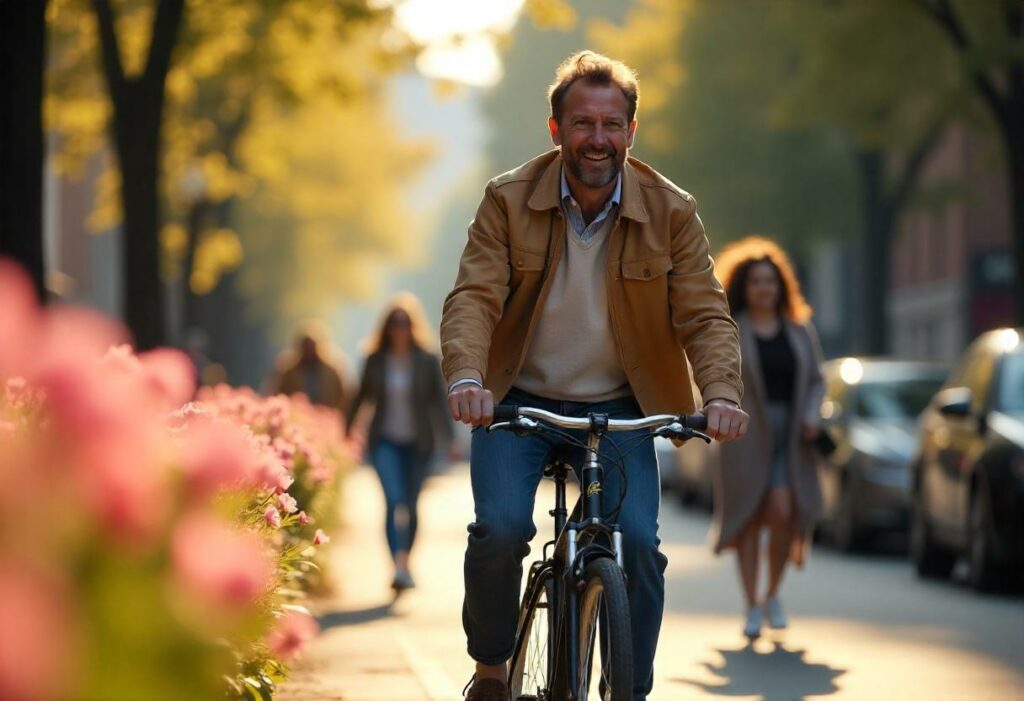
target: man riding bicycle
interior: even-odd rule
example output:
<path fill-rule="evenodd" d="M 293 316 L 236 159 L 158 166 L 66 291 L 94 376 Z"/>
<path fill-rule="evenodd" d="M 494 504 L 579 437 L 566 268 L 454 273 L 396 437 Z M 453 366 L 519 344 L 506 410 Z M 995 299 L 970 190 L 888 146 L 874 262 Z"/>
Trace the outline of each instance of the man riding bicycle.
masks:
<path fill-rule="evenodd" d="M 645 414 L 695 411 L 688 359 L 703 397 L 709 436 L 725 441 L 744 435 L 748 417 L 739 407 L 742 391 L 737 331 L 713 267 L 694 199 L 647 165 L 626 155 L 635 138 L 638 91 L 635 73 L 622 63 L 586 50 L 566 59 L 549 90 L 551 139 L 558 148 L 490 181 L 469 232 L 455 286 L 445 302 L 441 326 L 443 369 L 449 385 L 449 405 L 454 419 L 475 426 L 490 424 L 495 398 L 575 416 L 598 411 L 614 418 L 636 418 Z M 475 431 L 471 448 L 471 476 L 475 505 L 466 551 L 463 621 L 477 675 L 466 697 L 472 701 L 506 701 L 507 665 L 515 638 L 522 565 L 534 533 L 533 503 L 551 441 L 544 437 Z M 605 508 L 616 508 L 624 546 L 634 659 L 634 699 L 645 699 L 653 684 L 653 661 L 663 613 L 665 557 L 658 550 L 659 473 L 653 447 L 648 441 L 641 448 L 624 452 L 624 474 L 605 473 Z"/>

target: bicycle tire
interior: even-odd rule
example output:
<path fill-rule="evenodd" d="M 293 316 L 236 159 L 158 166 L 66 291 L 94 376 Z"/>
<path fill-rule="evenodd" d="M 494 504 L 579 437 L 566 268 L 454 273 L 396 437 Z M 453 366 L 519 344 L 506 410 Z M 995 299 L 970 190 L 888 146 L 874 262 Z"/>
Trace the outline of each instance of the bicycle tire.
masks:
<path fill-rule="evenodd" d="M 524 595 L 521 605 L 514 652 L 510 662 L 510 667 L 508 688 L 510 701 L 553 701 L 555 684 L 554 678 L 556 632 L 552 614 L 553 583 L 551 575 L 547 574 L 539 581 L 535 579 Z"/>
<path fill-rule="evenodd" d="M 578 683 L 580 701 L 590 698 L 600 698 L 604 701 L 631 701 L 633 697 L 633 664 L 630 616 L 624 574 L 613 559 L 603 557 L 588 563 L 585 572 L 585 584 L 580 601 Z M 591 694 L 591 687 L 594 653 L 598 639 L 598 631 L 605 646 L 602 655 L 597 694 Z M 598 622 L 604 630 L 599 632 Z"/>

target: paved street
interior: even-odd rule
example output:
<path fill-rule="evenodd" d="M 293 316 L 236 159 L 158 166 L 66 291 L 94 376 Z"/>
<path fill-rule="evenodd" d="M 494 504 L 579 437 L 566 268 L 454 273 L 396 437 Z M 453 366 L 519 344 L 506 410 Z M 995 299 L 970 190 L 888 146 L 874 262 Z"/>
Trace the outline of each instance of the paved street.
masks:
<path fill-rule="evenodd" d="M 726 698 L 763 701 L 787 701 L 822 697 L 836 700 L 1007 701 L 1024 698 L 1024 597 L 979 597 L 959 584 L 920 582 L 900 555 L 844 557 L 820 547 L 813 553 L 806 571 L 792 573 L 783 589 L 792 628 L 747 647 L 740 633 L 740 596 L 732 558 L 715 559 L 705 546 L 707 514 L 682 510 L 668 497 L 662 508 L 662 537 L 669 560 L 666 615 L 656 666 L 657 679 L 652 701 Z M 286 701 L 321 699 L 409 701 L 457 698 L 472 669 L 465 655 L 459 615 L 462 592 L 461 569 L 466 524 L 473 513 L 466 470 L 459 468 L 432 480 L 422 500 L 422 537 L 412 565 L 420 587 L 390 606 L 390 573 L 382 529 L 382 498 L 373 472 L 361 468 L 348 482 L 344 507 L 348 526 L 332 546 L 332 563 L 339 582 L 337 596 L 315 604 L 325 630 L 280 693 Z M 541 534 L 548 533 L 548 491 L 538 497 Z"/>

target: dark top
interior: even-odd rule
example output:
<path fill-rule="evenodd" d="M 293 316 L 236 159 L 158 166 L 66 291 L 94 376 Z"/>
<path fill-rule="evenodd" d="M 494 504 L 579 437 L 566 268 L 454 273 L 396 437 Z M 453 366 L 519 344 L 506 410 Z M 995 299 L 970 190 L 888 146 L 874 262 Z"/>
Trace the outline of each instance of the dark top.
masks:
<path fill-rule="evenodd" d="M 416 429 L 415 447 L 420 455 L 427 456 L 433 452 L 437 436 L 450 440 L 453 435 L 453 426 L 447 403 L 447 391 L 437 356 L 417 348 L 413 353 L 412 372 L 412 396 L 415 409 Z M 377 351 L 366 358 L 358 393 L 351 403 L 347 415 L 349 427 L 363 402 L 370 401 L 376 404 L 374 415 L 369 428 L 368 444 L 371 449 L 380 441 L 382 420 L 388 409 L 388 394 L 386 390 L 386 352 Z"/>
<path fill-rule="evenodd" d="M 796 357 L 785 332 L 785 328 L 781 324 L 778 333 L 768 339 L 755 335 L 768 401 L 792 403 L 794 396 L 794 391 L 796 372 Z"/>

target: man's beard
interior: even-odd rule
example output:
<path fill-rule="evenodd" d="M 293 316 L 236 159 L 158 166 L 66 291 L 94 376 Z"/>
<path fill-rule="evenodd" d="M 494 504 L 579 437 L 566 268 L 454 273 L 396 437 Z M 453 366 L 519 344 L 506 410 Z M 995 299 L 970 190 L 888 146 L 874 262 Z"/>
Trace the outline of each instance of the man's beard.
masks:
<path fill-rule="evenodd" d="M 606 186 L 615 180 L 621 169 L 625 157 L 617 153 L 614 148 L 610 147 L 599 149 L 587 147 L 577 151 L 565 146 L 563 141 L 562 155 L 567 168 L 577 180 L 588 187 L 599 188 Z M 602 161 L 588 161 L 585 154 L 602 154 L 608 157 Z"/>

